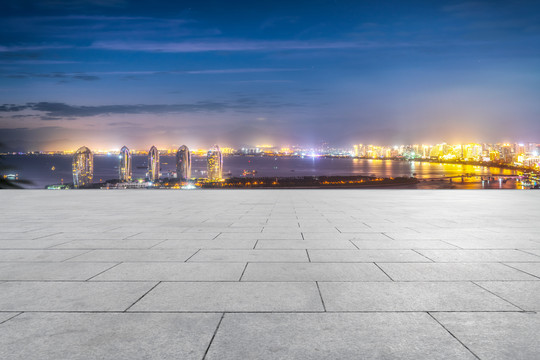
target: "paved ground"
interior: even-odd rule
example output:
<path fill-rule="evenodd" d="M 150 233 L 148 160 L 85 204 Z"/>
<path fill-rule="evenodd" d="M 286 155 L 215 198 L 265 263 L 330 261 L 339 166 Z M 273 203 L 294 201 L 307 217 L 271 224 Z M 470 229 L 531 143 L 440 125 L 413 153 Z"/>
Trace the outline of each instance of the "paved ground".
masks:
<path fill-rule="evenodd" d="M 539 359 L 540 351 L 540 191 L 295 190 L 245 191 L 27 191 L 0 191 L 0 359 L 357 359 L 361 358 L 446 359 Z"/>

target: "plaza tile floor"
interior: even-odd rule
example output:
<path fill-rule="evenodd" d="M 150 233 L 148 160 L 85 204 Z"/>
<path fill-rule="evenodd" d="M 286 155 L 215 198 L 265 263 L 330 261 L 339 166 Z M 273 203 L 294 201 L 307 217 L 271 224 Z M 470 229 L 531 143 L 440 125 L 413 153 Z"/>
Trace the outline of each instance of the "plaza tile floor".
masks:
<path fill-rule="evenodd" d="M 0 191 L 0 359 L 395 359 L 540 359 L 540 191 L 293 190 L 121 191 L 23 191 Z"/>

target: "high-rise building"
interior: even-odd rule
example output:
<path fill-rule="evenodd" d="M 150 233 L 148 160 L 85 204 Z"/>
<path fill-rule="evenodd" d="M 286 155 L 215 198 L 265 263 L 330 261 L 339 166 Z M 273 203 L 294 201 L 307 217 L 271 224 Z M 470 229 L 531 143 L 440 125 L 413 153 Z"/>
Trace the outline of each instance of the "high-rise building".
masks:
<path fill-rule="evenodd" d="M 191 154 L 188 147 L 183 144 L 178 150 L 176 154 L 176 160 L 177 178 L 184 181 L 191 179 Z"/>
<path fill-rule="evenodd" d="M 158 149 L 154 146 L 152 146 L 149 151 L 148 156 L 148 167 L 147 178 L 151 181 L 157 181 L 159 178 L 160 164 L 159 153 Z"/>
<path fill-rule="evenodd" d="M 209 181 L 219 181 L 222 179 L 222 175 L 223 161 L 222 154 L 218 145 L 214 145 L 214 147 L 207 152 L 207 177 Z"/>
<path fill-rule="evenodd" d="M 120 150 L 119 161 L 119 179 L 123 182 L 127 182 L 131 181 L 132 175 L 132 156 L 129 149 L 125 146 Z"/>
<path fill-rule="evenodd" d="M 74 186 L 77 188 L 84 187 L 92 183 L 93 175 L 93 154 L 89 148 L 83 146 L 76 151 L 73 157 L 72 167 L 73 177 Z"/>

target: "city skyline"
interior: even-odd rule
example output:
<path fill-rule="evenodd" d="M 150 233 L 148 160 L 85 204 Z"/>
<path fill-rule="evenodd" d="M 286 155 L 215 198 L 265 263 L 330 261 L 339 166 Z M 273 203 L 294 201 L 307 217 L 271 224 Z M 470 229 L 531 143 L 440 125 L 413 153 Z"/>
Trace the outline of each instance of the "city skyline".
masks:
<path fill-rule="evenodd" d="M 0 3 L 0 20 L 3 30 L 0 40 L 0 141 L 8 151 L 75 149 L 83 143 L 92 148 L 118 148 L 129 142 L 132 148 L 181 144 L 177 139 L 191 139 L 190 148 L 209 147 L 216 143 L 239 147 L 247 143 L 298 144 L 315 147 L 323 141 L 341 146 L 360 141 L 382 143 L 494 142 L 531 142 L 531 134 L 540 133 L 540 71 L 538 65 L 540 50 L 539 3 L 532 1 L 447 1 L 326 1 L 264 2 L 230 1 L 225 8 L 219 1 L 141 2 L 120 0 L 20 1 Z"/>

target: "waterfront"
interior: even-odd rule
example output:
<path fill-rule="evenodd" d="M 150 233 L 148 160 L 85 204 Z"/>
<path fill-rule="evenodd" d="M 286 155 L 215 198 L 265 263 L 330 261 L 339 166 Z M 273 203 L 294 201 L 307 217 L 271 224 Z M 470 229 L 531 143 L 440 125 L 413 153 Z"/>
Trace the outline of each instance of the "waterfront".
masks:
<path fill-rule="evenodd" d="M 226 156 L 224 160 L 224 175 L 239 177 L 244 170 L 256 171 L 255 177 L 292 177 L 315 176 L 341 176 L 356 175 L 386 177 L 416 177 L 422 181 L 415 187 L 422 188 L 437 188 L 453 186 L 460 188 L 521 188 L 515 181 L 501 182 L 481 182 L 479 176 L 517 175 L 515 170 L 469 165 L 389 160 L 315 157 L 264 157 L 242 156 Z M 4 157 L 5 162 L 15 168 L 11 173 L 17 173 L 20 179 L 30 180 L 33 184 L 26 187 L 42 188 L 52 183 L 72 183 L 71 164 L 72 157 L 65 155 L 9 155 Z M 94 183 L 118 178 L 118 155 L 95 155 Z M 134 179 L 146 177 L 147 156 L 136 154 L 133 158 L 133 175 Z M 192 177 L 205 177 L 206 165 L 206 157 L 193 156 Z M 161 169 L 162 177 L 166 177 L 169 172 L 175 171 L 175 156 L 162 155 L 161 160 Z M 465 174 L 476 174 L 478 178 L 466 178 L 464 184 L 458 179 L 452 183 L 430 180 L 445 177 L 460 176 Z"/>

